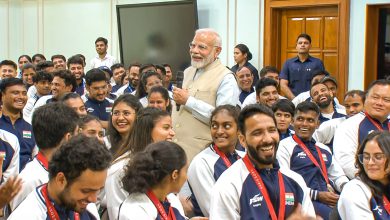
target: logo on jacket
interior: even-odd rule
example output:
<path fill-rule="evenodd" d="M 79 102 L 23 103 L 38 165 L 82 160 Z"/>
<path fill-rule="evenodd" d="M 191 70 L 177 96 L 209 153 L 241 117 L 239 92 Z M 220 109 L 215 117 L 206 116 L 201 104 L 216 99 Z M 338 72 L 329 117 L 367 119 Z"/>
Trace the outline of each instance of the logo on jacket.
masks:
<path fill-rule="evenodd" d="M 2 157 L 5 161 L 6 157 L 6 152 L 4 151 L 0 151 L 0 157 Z"/>
<path fill-rule="evenodd" d="M 376 211 L 379 215 L 383 215 L 382 214 L 383 209 L 379 208 L 381 207 L 377 205 L 373 210 L 374 211 Z"/>
<path fill-rule="evenodd" d="M 306 158 L 306 156 L 307 156 L 305 152 L 301 151 L 303 152 L 298 153 L 296 157 L 298 157 L 302 159 Z"/>
<path fill-rule="evenodd" d="M 294 194 L 292 193 L 285 193 L 285 204 L 288 205 L 294 205 L 294 200 L 295 202 L 294 198 Z"/>
<path fill-rule="evenodd" d="M 254 196 L 254 197 L 250 199 L 250 204 L 248 205 L 252 205 L 254 207 L 262 206 L 261 205 L 262 200 L 263 202 L 263 196 L 260 195 L 260 193 Z"/>
<path fill-rule="evenodd" d="M 94 109 L 92 108 L 87 108 L 86 112 L 87 111 L 89 113 L 90 113 L 94 112 Z"/>
<path fill-rule="evenodd" d="M 107 107 L 105 108 L 106 112 L 107 113 L 111 113 L 112 109 L 112 107 Z"/>
<path fill-rule="evenodd" d="M 325 162 L 327 162 L 328 161 L 327 156 L 326 154 L 322 154 L 322 157 Z"/>

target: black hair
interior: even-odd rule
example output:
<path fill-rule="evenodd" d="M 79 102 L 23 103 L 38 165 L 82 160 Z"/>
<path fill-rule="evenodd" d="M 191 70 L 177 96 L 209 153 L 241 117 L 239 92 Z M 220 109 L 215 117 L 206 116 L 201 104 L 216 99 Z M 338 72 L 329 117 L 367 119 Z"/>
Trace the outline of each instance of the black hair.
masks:
<path fill-rule="evenodd" d="M 166 71 L 164 66 L 162 65 L 155 65 L 156 69 L 156 70 L 160 70 L 161 71 L 163 76 L 167 75 L 166 74 Z"/>
<path fill-rule="evenodd" d="M 242 54 L 247 54 L 246 60 L 248 61 L 252 59 L 252 53 L 250 52 L 248 47 L 244 44 L 238 44 L 234 47 L 240 50 Z"/>
<path fill-rule="evenodd" d="M 115 69 L 124 68 L 124 65 L 120 63 L 115 63 L 117 64 L 113 64 L 110 68 L 110 69 L 113 73 Z"/>
<path fill-rule="evenodd" d="M 167 141 L 162 141 L 148 145 L 145 150 L 133 156 L 126 168 L 124 177 L 122 179 L 123 187 L 129 194 L 136 193 L 143 193 L 162 182 L 164 178 L 172 174 L 175 170 L 179 171 L 187 164 L 187 157 L 184 150 L 176 143 Z"/>
<path fill-rule="evenodd" d="M 51 58 L 52 63 L 54 59 L 62 59 L 65 63 L 66 61 L 66 60 L 65 56 L 58 54 L 57 55 L 53 55 Z"/>
<path fill-rule="evenodd" d="M 53 73 L 53 79 L 54 77 L 58 77 L 62 79 L 63 79 L 66 86 L 72 86 L 72 90 L 70 91 L 74 92 L 76 90 L 77 84 L 75 76 L 68 70 L 58 70 Z"/>
<path fill-rule="evenodd" d="M 168 90 L 165 87 L 161 86 L 154 86 L 156 87 L 152 87 L 148 95 L 148 100 L 152 93 L 157 93 L 161 94 L 162 98 L 169 103 L 166 109 L 166 111 L 170 113 L 172 112 L 172 108 L 171 99 L 170 99 Z"/>
<path fill-rule="evenodd" d="M 65 102 L 70 99 L 75 99 L 80 98 L 82 100 L 80 95 L 78 93 L 72 92 L 68 92 L 70 93 L 67 93 L 63 95 L 62 96 L 59 101 L 64 102 Z"/>
<path fill-rule="evenodd" d="M 52 102 L 38 108 L 34 111 L 32 118 L 32 126 L 33 132 L 37 146 L 41 149 L 50 149 L 55 147 L 60 144 L 62 140 L 67 133 L 73 133 L 77 126 L 79 117 L 75 111 L 71 108 L 60 102 Z"/>
<path fill-rule="evenodd" d="M 161 75 L 154 71 L 148 71 L 144 73 L 143 73 L 140 79 L 140 83 L 139 83 L 136 91 L 135 96 L 140 99 L 146 96 L 147 94 L 146 89 L 147 79 L 152 76 L 157 76 L 162 82 L 162 78 Z"/>
<path fill-rule="evenodd" d="M 102 37 L 99 37 L 95 40 L 95 44 L 98 42 L 102 41 L 106 46 L 108 44 L 108 40 L 107 39 Z"/>
<path fill-rule="evenodd" d="M 77 54 L 73 56 L 80 57 L 83 61 L 83 67 L 87 66 L 86 65 L 86 59 L 84 55 L 80 54 Z"/>
<path fill-rule="evenodd" d="M 283 112 L 285 112 L 290 113 L 293 118 L 294 115 L 295 107 L 293 103 L 290 100 L 286 99 L 281 99 L 272 105 L 272 110 L 274 113 L 279 110 Z"/>
<path fill-rule="evenodd" d="M 48 82 L 52 82 L 53 78 L 53 75 L 49 73 L 42 71 L 38 71 L 33 77 L 33 82 L 36 83 L 40 82 L 41 81 L 45 81 L 47 80 Z"/>
<path fill-rule="evenodd" d="M 139 69 L 140 73 L 141 75 L 145 69 L 152 67 L 154 68 L 154 71 L 156 71 L 156 68 L 154 64 L 149 64 L 151 63 L 147 64 L 144 64 L 140 65 L 140 71 Z M 153 70 L 149 70 L 147 71 L 151 71 Z"/>
<path fill-rule="evenodd" d="M 146 107 L 148 108 L 140 109 L 137 115 L 132 127 L 137 129 L 131 129 L 130 133 L 127 139 L 117 152 L 116 152 L 114 156 L 114 160 L 122 155 L 127 152 L 136 153 L 144 150 L 147 145 L 153 142 L 152 135 L 152 131 L 156 124 L 161 118 L 166 117 L 171 115 L 167 112 L 156 108 Z"/>
<path fill-rule="evenodd" d="M 226 105 L 221 105 L 216 107 L 211 113 L 210 120 L 210 125 L 213 123 L 211 123 L 214 116 L 220 112 L 225 110 L 226 111 L 229 113 L 227 114 L 234 118 L 234 120 L 238 127 L 238 117 L 240 113 L 240 109 L 236 106 L 235 106 L 228 104 L 224 104 Z"/>
<path fill-rule="evenodd" d="M 134 67 L 139 67 L 142 65 L 140 63 L 136 62 L 135 63 L 131 63 L 127 69 L 129 70 L 132 68 L 130 67 L 136 66 Z"/>
<path fill-rule="evenodd" d="M 71 64 L 78 64 L 84 67 L 84 61 L 80 56 L 76 55 L 72 56 L 68 59 L 67 66 L 69 70 Z"/>
<path fill-rule="evenodd" d="M 107 81 L 109 81 L 113 75 L 113 73 L 109 67 L 105 66 L 101 66 L 97 68 L 101 70 L 106 74 Z"/>
<path fill-rule="evenodd" d="M 305 101 L 298 104 L 295 109 L 294 115 L 297 115 L 298 111 L 301 112 L 306 113 L 310 111 L 314 111 L 316 114 L 318 118 L 320 114 L 320 109 L 316 103 L 308 101 Z"/>
<path fill-rule="evenodd" d="M 49 181 L 56 177 L 58 173 L 62 172 L 66 178 L 67 186 L 70 186 L 77 178 L 81 176 L 83 172 L 87 170 L 96 171 L 103 171 L 108 169 L 110 165 L 111 156 L 108 150 L 105 145 L 100 143 L 96 138 L 92 138 L 82 135 L 78 135 L 73 137 L 66 143 L 61 146 L 54 154 L 49 164 L 48 173 L 49 171 Z"/>
<path fill-rule="evenodd" d="M 376 80 L 372 82 L 371 82 L 366 91 L 366 96 L 368 95 L 370 91 L 375 85 L 386 86 L 390 86 L 390 80 L 384 79 L 378 79 L 380 80 Z"/>
<path fill-rule="evenodd" d="M 165 64 L 161 64 L 163 65 L 161 66 L 168 67 L 172 70 L 172 68 L 170 64 L 166 63 L 163 63 Z"/>
<path fill-rule="evenodd" d="M 364 92 L 360 90 L 351 90 L 347 92 L 344 96 L 344 101 L 346 97 L 349 96 L 353 97 L 353 96 L 357 95 L 362 99 L 362 103 L 366 102 L 365 101 L 365 92 Z"/>
<path fill-rule="evenodd" d="M 276 127 L 276 120 L 272 111 L 270 108 L 263 104 L 250 104 L 252 105 L 248 105 L 242 109 L 239 115 L 238 120 L 238 127 L 240 131 L 244 136 L 246 131 L 245 123 L 246 119 L 253 116 L 254 115 L 259 114 L 263 114 L 272 118 Z"/>
<path fill-rule="evenodd" d="M 32 70 L 36 71 L 35 68 L 35 66 L 31 63 L 27 63 L 23 65 L 21 69 L 22 74 L 25 70 L 30 69 L 34 69 Z"/>
<path fill-rule="evenodd" d="M 274 86 L 278 91 L 278 82 L 273 79 L 267 78 L 261 78 L 256 84 L 255 86 L 256 94 L 258 97 L 262 90 L 263 89 L 268 86 Z"/>
<path fill-rule="evenodd" d="M 82 117 L 79 119 L 79 123 L 78 124 L 79 128 L 84 128 L 84 126 L 88 123 L 92 121 L 98 121 L 96 122 L 101 123 L 99 119 L 95 116 L 90 114 L 85 115 L 87 116 Z"/>
<path fill-rule="evenodd" d="M 314 82 L 311 86 L 309 92 L 311 97 L 312 96 L 311 93 L 312 88 L 318 85 L 322 85 L 325 86 L 329 91 L 329 89 L 324 82 L 320 81 L 316 81 L 318 82 Z"/>
<path fill-rule="evenodd" d="M 310 43 L 311 43 L 311 39 L 310 35 L 309 35 L 305 33 L 301 33 L 297 38 L 296 42 L 297 41 L 298 43 L 299 38 L 304 38 L 308 40 L 309 42 Z"/>
<path fill-rule="evenodd" d="M 31 64 L 32 60 L 31 57 L 28 55 L 21 55 L 20 57 L 19 55 L 18 62 L 19 62 L 21 58 L 24 58 L 22 57 L 26 58 Z"/>
<path fill-rule="evenodd" d="M 129 76 L 127 74 L 123 74 L 121 77 L 121 85 L 124 85 L 124 79 Z"/>
<path fill-rule="evenodd" d="M 98 82 L 103 81 L 107 82 L 108 81 L 106 75 L 103 70 L 102 70 L 98 68 L 93 68 L 86 73 L 85 78 L 86 85 L 90 86 L 94 82 Z"/>
<path fill-rule="evenodd" d="M 273 73 L 277 73 L 279 75 L 280 73 L 278 69 L 276 67 L 272 66 L 267 66 L 263 67 L 260 71 L 260 73 L 259 73 L 261 78 L 264 78 L 266 74 L 270 72 Z"/>
<path fill-rule="evenodd" d="M 355 164 L 358 169 L 356 176 L 360 177 L 361 181 L 367 185 L 370 189 L 373 194 L 377 199 L 381 199 L 384 195 L 388 197 L 390 196 L 389 185 L 385 186 L 378 181 L 370 179 L 365 170 L 363 164 L 360 163 L 358 157 L 361 153 L 362 155 L 368 142 L 375 140 L 381 150 L 385 155 L 386 160 L 385 165 L 385 169 L 387 169 L 389 165 L 390 153 L 390 133 L 387 131 L 374 131 L 367 136 L 363 141 L 360 146 L 359 146 L 355 155 Z M 390 176 L 388 174 L 386 179 L 390 180 Z"/>
<path fill-rule="evenodd" d="M 112 121 L 112 116 L 111 114 L 109 121 L 109 123 L 107 131 L 107 136 L 111 145 L 110 152 L 115 153 L 120 147 L 120 145 L 126 140 L 122 140 L 122 136 L 120 134 L 114 127 Z M 112 108 L 112 112 L 113 112 L 117 105 L 121 103 L 124 103 L 135 111 L 136 115 L 138 114 L 139 110 L 143 108 L 141 103 L 140 103 L 138 98 L 131 94 L 124 94 L 120 96 L 114 101 Z"/>
<path fill-rule="evenodd" d="M 36 66 L 36 71 L 42 71 L 49 67 L 54 67 L 54 63 L 51 61 L 41 61 L 43 62 L 39 62 Z"/>
<path fill-rule="evenodd" d="M 23 80 L 18 78 L 14 78 L 13 77 L 9 78 L 5 78 L 0 81 L 0 89 L 1 93 L 5 93 L 6 89 L 9 87 L 16 85 L 20 85 L 24 86 Z"/>
<path fill-rule="evenodd" d="M 46 57 L 42 54 L 37 53 L 39 54 L 34 54 L 32 57 L 32 62 L 34 62 L 38 56 L 40 58 L 43 60 L 46 60 Z"/>
<path fill-rule="evenodd" d="M 0 68 L 5 65 L 10 66 L 12 66 L 15 70 L 17 69 L 17 65 L 14 61 L 10 60 L 4 60 L 0 62 Z"/>

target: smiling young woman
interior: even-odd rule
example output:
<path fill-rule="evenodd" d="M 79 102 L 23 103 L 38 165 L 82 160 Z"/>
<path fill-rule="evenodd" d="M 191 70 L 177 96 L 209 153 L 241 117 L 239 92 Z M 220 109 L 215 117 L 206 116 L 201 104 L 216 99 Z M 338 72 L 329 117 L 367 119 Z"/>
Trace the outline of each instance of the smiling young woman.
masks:
<path fill-rule="evenodd" d="M 390 206 L 389 202 L 390 194 L 390 176 L 389 178 L 390 170 L 389 164 L 390 152 L 390 133 L 386 131 L 376 131 L 369 134 L 358 149 L 356 156 L 356 164 L 358 168 L 358 172 L 355 179 L 346 184 L 340 196 L 338 207 L 339 213 L 342 219 L 390 219 Z"/>

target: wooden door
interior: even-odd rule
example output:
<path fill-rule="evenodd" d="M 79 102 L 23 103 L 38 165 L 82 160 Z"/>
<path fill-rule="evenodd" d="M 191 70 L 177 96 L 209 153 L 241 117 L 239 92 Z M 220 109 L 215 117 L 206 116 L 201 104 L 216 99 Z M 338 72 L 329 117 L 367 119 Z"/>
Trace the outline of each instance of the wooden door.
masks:
<path fill-rule="evenodd" d="M 343 77 L 339 77 L 338 60 L 339 62 L 338 37 L 339 24 L 338 9 L 336 5 L 331 7 L 316 7 L 292 9 L 284 9 L 281 11 L 280 50 L 280 59 L 277 66 L 281 69 L 285 61 L 290 58 L 297 56 L 296 45 L 297 36 L 302 33 L 306 33 L 310 35 L 312 40 L 312 47 L 309 54 L 322 60 L 326 69 L 332 76 L 336 78 L 339 83 L 344 83 Z M 339 92 L 338 96 L 339 100 L 342 93 L 343 86 L 339 87 Z"/>

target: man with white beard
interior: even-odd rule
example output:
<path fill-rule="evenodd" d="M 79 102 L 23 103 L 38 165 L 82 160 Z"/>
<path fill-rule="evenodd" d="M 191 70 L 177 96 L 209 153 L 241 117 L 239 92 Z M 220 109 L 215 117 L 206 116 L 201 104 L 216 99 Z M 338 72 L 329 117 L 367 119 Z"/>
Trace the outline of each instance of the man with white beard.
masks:
<path fill-rule="evenodd" d="M 198 29 L 192 41 L 189 45 L 191 60 L 191 66 L 184 71 L 183 89 L 173 88 L 173 98 L 176 104 L 182 105 L 178 112 L 175 108 L 172 113 L 173 125 L 176 135 L 174 141 L 185 149 L 189 162 L 198 153 L 212 140 L 210 134 L 209 121 L 212 110 L 217 106 L 226 104 L 237 105 L 239 100 L 239 89 L 235 78 L 232 72 L 221 63 L 218 57 L 222 49 L 221 39 L 218 33 L 211 29 Z"/>

